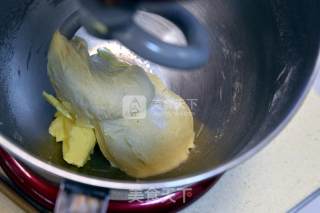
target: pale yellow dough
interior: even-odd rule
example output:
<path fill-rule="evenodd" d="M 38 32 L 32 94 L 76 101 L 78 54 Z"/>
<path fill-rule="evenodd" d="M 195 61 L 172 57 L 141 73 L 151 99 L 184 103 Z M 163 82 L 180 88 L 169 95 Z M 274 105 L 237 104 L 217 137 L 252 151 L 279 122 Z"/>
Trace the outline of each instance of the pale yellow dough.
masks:
<path fill-rule="evenodd" d="M 70 104 L 69 108 L 75 115 L 75 119 L 85 126 L 94 128 L 100 149 L 106 158 L 114 165 L 133 177 L 142 178 L 157 175 L 174 169 L 187 159 L 190 150 L 194 145 L 193 116 L 188 106 L 181 97 L 168 89 L 157 76 L 145 73 L 142 68 L 119 61 L 110 53 L 106 51 L 100 51 L 98 55 L 89 58 L 86 43 L 79 38 L 70 42 L 58 33 L 55 33 L 49 51 L 48 74 L 59 99 Z M 141 95 L 146 97 L 147 105 L 146 117 L 141 119 L 127 119 L 122 116 L 122 98 L 127 95 Z M 75 138 L 80 138 L 80 133 L 75 130 L 70 134 Z M 62 135 L 57 135 L 57 140 L 61 139 Z M 55 128 L 62 128 L 57 124 Z"/>
<path fill-rule="evenodd" d="M 156 95 L 154 100 L 151 104 L 147 111 L 147 115 L 145 119 L 121 119 L 109 121 L 104 121 L 100 123 L 100 135 L 102 132 L 102 141 L 98 136 L 98 143 L 102 151 L 107 158 L 112 160 L 112 162 L 128 174 L 132 176 L 141 178 L 160 174 L 171 170 L 187 159 L 189 153 L 189 149 L 193 147 L 194 136 L 193 125 L 193 116 L 188 106 L 183 99 L 168 89 L 163 89 L 165 87 L 157 77 L 153 75 L 149 75 L 152 82 L 156 89 Z"/>
<path fill-rule="evenodd" d="M 135 65 L 131 66 L 124 63 L 119 63 L 112 54 L 100 54 L 104 57 L 108 59 L 108 61 L 97 58 L 92 59 L 98 59 L 97 63 L 90 59 L 86 44 L 82 39 L 78 38 L 70 42 L 64 37 L 60 33 L 56 32 L 53 36 L 48 55 L 48 74 L 59 100 L 70 102 L 79 120 L 93 119 L 95 118 L 103 120 L 108 119 L 115 119 L 123 117 L 121 107 L 123 95 L 145 95 L 148 105 L 154 96 L 154 88 L 152 84 L 149 80 L 143 69 Z"/>

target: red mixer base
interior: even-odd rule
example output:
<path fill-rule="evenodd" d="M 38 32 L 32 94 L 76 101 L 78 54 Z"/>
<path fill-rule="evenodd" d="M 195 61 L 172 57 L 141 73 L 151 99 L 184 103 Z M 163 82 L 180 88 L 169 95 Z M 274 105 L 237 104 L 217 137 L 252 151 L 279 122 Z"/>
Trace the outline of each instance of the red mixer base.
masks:
<path fill-rule="evenodd" d="M 218 181 L 219 177 L 215 177 L 190 186 L 185 190 L 179 190 L 173 193 L 157 198 L 145 200 L 134 200 L 124 201 L 110 200 L 108 210 L 110 212 L 140 212 L 138 213 L 147 212 L 175 212 L 189 205 L 204 194 Z M 6 174 L 17 187 L 29 196 L 40 205 L 48 209 L 53 210 L 59 188 L 36 175 L 1 148 L 0 149 L 0 156 L 2 159 L 0 165 Z"/>

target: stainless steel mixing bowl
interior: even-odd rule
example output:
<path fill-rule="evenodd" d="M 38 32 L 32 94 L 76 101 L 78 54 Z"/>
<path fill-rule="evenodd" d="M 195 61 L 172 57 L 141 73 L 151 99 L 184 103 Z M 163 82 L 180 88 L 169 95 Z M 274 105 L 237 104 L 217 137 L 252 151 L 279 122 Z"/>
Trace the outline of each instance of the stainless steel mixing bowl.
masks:
<path fill-rule="evenodd" d="M 185 99 L 191 107 L 195 117 L 196 147 L 191 153 L 189 159 L 178 168 L 165 174 L 145 179 L 137 180 L 112 167 L 104 158 L 97 147 L 92 158 L 84 167 L 78 169 L 63 162 L 60 143 L 54 143 L 48 132 L 48 127 L 53 117 L 54 110 L 43 98 L 41 94 L 43 90 L 53 92 L 46 71 L 48 46 L 53 33 L 59 27 L 66 17 L 77 9 L 72 0 L 6 0 L 1 2 L 0 27 L 0 145 L 42 176 L 57 183 L 62 179 L 68 179 L 92 185 L 118 189 L 142 189 L 180 186 L 200 181 L 222 173 L 252 156 L 267 144 L 290 120 L 305 96 L 315 74 L 319 50 L 320 32 L 320 2 L 316 0 L 259 0 L 205 0 L 185 1 L 181 3 L 202 22 L 208 30 L 210 38 L 210 47 L 212 51 L 209 63 L 202 69 L 191 72 L 180 72 L 151 63 L 135 56 L 117 43 L 97 40 L 80 30 L 80 34 L 87 36 L 92 52 L 98 45 L 109 45 L 113 51 L 127 55 L 130 59 L 155 73 L 163 79 L 170 88 Z M 136 17 L 142 26 L 164 40 L 175 43 L 183 43 L 184 39 L 181 33 L 170 23 L 157 16 L 142 13 Z"/>

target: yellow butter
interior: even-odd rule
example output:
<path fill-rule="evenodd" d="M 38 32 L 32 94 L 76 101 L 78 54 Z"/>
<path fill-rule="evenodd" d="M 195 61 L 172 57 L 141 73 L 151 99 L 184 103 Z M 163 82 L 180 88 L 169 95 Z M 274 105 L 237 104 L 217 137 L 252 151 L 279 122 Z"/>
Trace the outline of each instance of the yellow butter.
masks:
<path fill-rule="evenodd" d="M 68 110 L 66 106 L 59 101 L 58 99 L 53 96 L 49 94 L 44 91 L 43 90 L 43 95 L 48 102 L 53 106 L 55 107 L 58 112 L 60 112 L 66 117 L 70 119 L 72 119 L 72 115 L 71 114 Z"/>
<path fill-rule="evenodd" d="M 71 115 L 70 111 L 72 111 L 71 107 L 69 106 L 67 102 L 61 102 L 53 96 L 43 91 L 43 94 L 47 101 L 54 106 L 58 110 L 55 114 L 55 118 L 50 125 L 49 129 L 49 133 L 55 138 L 56 142 L 63 142 L 62 147 L 63 159 L 68 163 L 76 166 L 81 167 L 88 161 L 96 143 L 96 137 L 93 129 L 77 125 L 79 122 L 74 119 Z"/>
<path fill-rule="evenodd" d="M 63 157 L 65 161 L 76 166 L 81 167 L 88 161 L 93 150 L 96 142 L 96 138 L 93 129 L 80 127 L 75 125 L 70 126 L 66 128 L 70 128 L 68 133 L 68 137 L 63 141 Z"/>
<path fill-rule="evenodd" d="M 52 122 L 49 128 L 49 133 L 54 137 L 55 137 L 56 142 L 60 142 L 64 140 L 65 138 L 65 134 L 63 120 L 64 119 L 63 116 L 59 115 L 52 121 Z"/>

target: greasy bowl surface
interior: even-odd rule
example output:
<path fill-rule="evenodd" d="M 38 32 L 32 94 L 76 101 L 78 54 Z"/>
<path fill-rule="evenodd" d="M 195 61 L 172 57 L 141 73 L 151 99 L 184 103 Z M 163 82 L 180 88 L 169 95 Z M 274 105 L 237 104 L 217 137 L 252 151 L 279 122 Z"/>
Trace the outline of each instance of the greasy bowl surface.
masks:
<path fill-rule="evenodd" d="M 48 134 L 47 129 L 54 112 L 53 108 L 46 103 L 41 95 L 43 90 L 52 91 L 46 72 L 48 46 L 53 32 L 57 29 L 66 17 L 77 9 L 72 0 L 22 1 L 7 1 L 2 2 L 0 17 L 0 135 L 0 144 L 43 176 L 54 181 L 66 178 L 85 183 L 113 188 L 124 189 L 179 186 L 199 181 L 223 172 L 251 156 L 268 143 L 284 126 L 300 104 L 315 73 L 319 47 L 320 33 L 320 2 L 316 0 L 301 1 L 297 0 L 263 0 L 259 1 L 249 0 L 240 1 L 232 0 L 203 0 L 184 2 L 185 7 L 201 20 L 208 30 L 212 52 L 209 64 L 202 69 L 194 72 L 178 72 L 129 56 L 137 63 L 144 65 L 163 79 L 170 88 L 185 99 L 192 109 L 195 118 L 196 146 L 188 160 L 172 172 L 138 181 L 111 167 L 96 147 L 95 154 L 84 168 L 78 169 L 68 165 L 62 160 L 60 144 L 54 143 Z M 142 14 L 136 21 L 166 41 L 183 43 L 183 38 L 179 32 L 167 22 L 158 17 Z M 116 47 L 113 51 L 126 52 L 122 47 Z M 99 45 L 91 38 L 93 49 Z"/>

